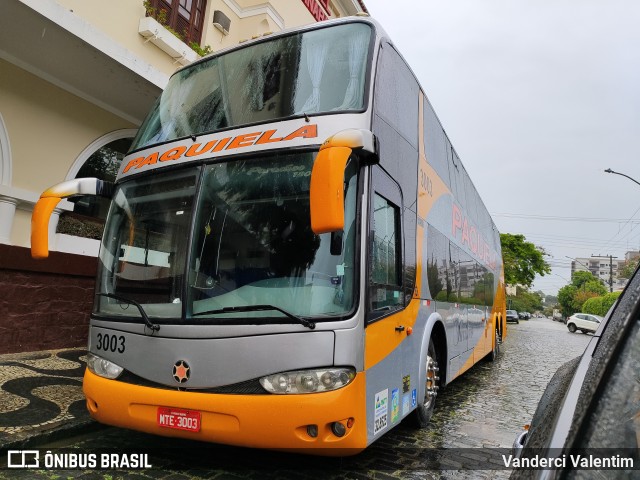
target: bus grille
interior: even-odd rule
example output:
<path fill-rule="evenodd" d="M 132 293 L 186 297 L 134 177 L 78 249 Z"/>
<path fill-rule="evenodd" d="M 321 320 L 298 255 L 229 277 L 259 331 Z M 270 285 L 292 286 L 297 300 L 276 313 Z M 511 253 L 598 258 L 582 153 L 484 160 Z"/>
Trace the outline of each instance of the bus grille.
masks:
<path fill-rule="evenodd" d="M 189 391 L 199 393 L 230 394 L 246 395 L 269 394 L 262 387 L 257 379 L 250 380 L 230 385 L 204 389 L 191 389 L 183 387 L 174 387 L 150 381 L 125 370 L 117 380 L 122 382 L 145 387 L 165 389 L 166 390 L 172 390 Z"/>

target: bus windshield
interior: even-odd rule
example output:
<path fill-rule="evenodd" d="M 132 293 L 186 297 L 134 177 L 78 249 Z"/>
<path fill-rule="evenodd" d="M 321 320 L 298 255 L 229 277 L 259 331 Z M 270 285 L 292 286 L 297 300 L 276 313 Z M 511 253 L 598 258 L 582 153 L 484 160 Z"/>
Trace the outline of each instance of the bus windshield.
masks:
<path fill-rule="evenodd" d="M 137 150 L 149 145 L 253 123 L 271 121 L 310 113 L 359 110 L 364 109 L 366 68 L 366 62 L 370 43 L 371 27 L 363 23 L 352 23 L 298 33 L 253 44 L 197 63 L 178 72 L 173 76 L 140 129 L 130 150 Z"/>
<path fill-rule="evenodd" d="M 276 309 L 252 311 L 250 307 L 270 305 L 296 316 L 330 319 L 342 317 L 352 310 L 355 304 L 354 285 L 356 234 L 357 169 L 355 160 L 348 163 L 345 175 L 345 228 L 343 232 L 317 235 L 311 231 L 309 212 L 309 178 L 316 153 L 297 153 L 291 154 L 270 154 L 257 158 L 228 161 L 124 182 L 117 190 L 107 222 L 100 258 L 99 292 L 118 295 L 120 300 L 103 296 L 97 298 L 97 314 L 112 317 L 141 318 L 137 308 L 122 301 L 122 297 L 139 302 L 149 317 L 193 324 L 226 322 L 241 323 L 246 319 L 269 318 L 289 324 L 287 316 Z M 234 307 L 242 307 L 241 311 L 222 311 Z"/>

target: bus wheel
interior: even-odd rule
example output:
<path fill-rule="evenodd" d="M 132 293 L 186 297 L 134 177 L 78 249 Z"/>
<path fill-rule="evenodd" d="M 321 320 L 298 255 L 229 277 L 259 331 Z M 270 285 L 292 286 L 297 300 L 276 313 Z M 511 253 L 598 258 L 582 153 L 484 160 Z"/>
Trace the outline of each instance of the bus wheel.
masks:
<path fill-rule="evenodd" d="M 496 361 L 499 353 L 500 349 L 501 338 L 498 332 L 498 331 L 497 327 L 494 331 L 494 347 L 490 355 L 490 360 L 492 361 Z"/>
<path fill-rule="evenodd" d="M 414 418 L 416 425 L 420 428 L 425 428 L 428 424 L 433 413 L 435 403 L 440 381 L 438 364 L 436 351 L 432 339 L 429 340 L 428 352 L 426 362 L 426 374 L 425 395 L 423 401 L 418 404 L 414 413 Z"/>

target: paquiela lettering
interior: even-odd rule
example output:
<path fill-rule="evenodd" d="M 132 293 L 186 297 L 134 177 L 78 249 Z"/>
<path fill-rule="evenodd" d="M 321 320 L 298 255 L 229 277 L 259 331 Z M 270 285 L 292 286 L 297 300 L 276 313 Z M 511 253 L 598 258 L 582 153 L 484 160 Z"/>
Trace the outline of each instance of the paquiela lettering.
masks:
<path fill-rule="evenodd" d="M 188 158 L 194 159 L 204 154 L 246 148 L 257 145 L 264 145 L 290 141 L 300 138 L 317 138 L 317 124 L 303 126 L 285 136 L 279 137 L 274 137 L 277 131 L 272 129 L 267 131 L 242 134 L 235 137 L 227 137 L 209 141 L 205 143 L 194 143 L 188 147 L 183 145 L 173 147 L 164 151 L 156 151 L 144 156 L 136 157 L 128 161 L 121 173 L 125 174 L 132 170 L 140 170 L 147 166 L 163 162 L 179 161 Z"/>
<path fill-rule="evenodd" d="M 468 247 L 475 256 L 492 269 L 496 269 L 497 258 L 495 253 L 488 243 L 474 225 L 469 222 L 468 218 L 454 202 L 452 209 L 452 236 L 461 240 L 462 245 Z"/>

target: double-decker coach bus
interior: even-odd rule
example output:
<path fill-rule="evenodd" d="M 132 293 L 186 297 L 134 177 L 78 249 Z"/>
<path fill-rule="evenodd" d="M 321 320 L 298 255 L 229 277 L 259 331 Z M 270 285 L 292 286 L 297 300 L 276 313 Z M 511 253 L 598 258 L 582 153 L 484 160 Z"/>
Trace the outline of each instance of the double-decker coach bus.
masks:
<path fill-rule="evenodd" d="M 421 428 L 430 420 L 438 390 L 485 356 L 495 357 L 505 332 L 505 302 L 499 233 L 415 77 L 377 22 L 355 16 L 270 35 L 209 56 L 176 72 L 140 129 L 113 185 L 94 179 L 79 179 L 54 186 L 43 194 L 33 213 L 32 249 L 34 257 L 47 257 L 47 227 L 51 211 L 62 197 L 99 194 L 112 199 L 100 249 L 94 309 L 91 317 L 84 391 L 91 416 L 102 423 L 163 435 L 243 446 L 345 453 L 360 451 L 409 416 Z"/>

